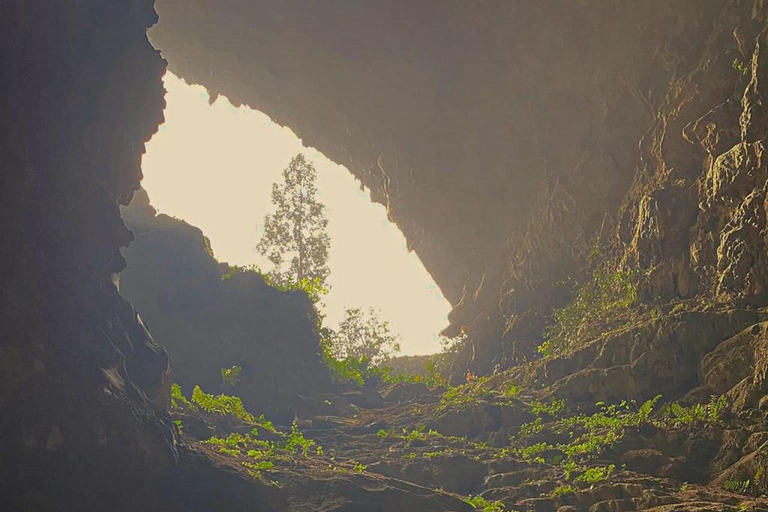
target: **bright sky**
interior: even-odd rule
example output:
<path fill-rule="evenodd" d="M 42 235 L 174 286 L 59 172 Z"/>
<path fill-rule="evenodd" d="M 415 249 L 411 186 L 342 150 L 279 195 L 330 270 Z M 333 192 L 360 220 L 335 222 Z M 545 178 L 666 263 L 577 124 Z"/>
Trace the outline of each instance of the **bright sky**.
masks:
<path fill-rule="evenodd" d="M 324 299 L 328 325 L 335 327 L 343 315 L 343 308 L 357 306 L 378 308 L 383 319 L 389 320 L 392 330 L 402 336 L 402 354 L 425 354 L 440 351 L 437 333 L 446 326 L 450 307 L 416 255 L 407 251 L 404 237 L 397 227 L 387 220 L 384 207 L 371 202 L 369 192 L 360 190 L 360 184 L 345 168 L 334 163 L 312 148 L 306 148 L 293 132 L 272 122 L 265 114 L 245 108 L 235 108 L 222 96 L 211 106 L 205 88 L 189 85 L 168 72 L 165 78 L 167 93 L 166 121 L 148 145 L 143 160 L 144 186 L 154 207 L 163 213 L 180 218 L 199 228 L 210 238 L 213 250 L 219 260 L 238 265 L 256 264 L 267 270 L 271 265 L 254 250 L 262 232 L 264 215 L 271 211 L 270 194 L 272 183 L 280 180 L 282 171 L 297 153 L 303 152 L 318 170 L 319 200 L 326 205 L 331 239 L 329 293 Z"/>

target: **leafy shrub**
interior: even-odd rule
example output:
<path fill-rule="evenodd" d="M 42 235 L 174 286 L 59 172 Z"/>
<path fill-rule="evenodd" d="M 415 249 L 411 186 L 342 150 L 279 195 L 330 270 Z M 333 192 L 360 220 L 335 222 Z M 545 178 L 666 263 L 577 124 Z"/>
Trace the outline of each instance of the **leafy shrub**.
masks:
<path fill-rule="evenodd" d="M 553 311 L 555 323 L 544 330 L 545 341 L 538 348 L 539 353 L 547 359 L 566 353 L 577 346 L 579 342 L 595 337 L 608 328 L 616 328 L 626 324 L 630 318 L 630 307 L 636 301 L 639 278 L 637 271 L 626 269 L 617 269 L 612 266 L 599 239 L 594 245 L 589 257 L 590 264 L 593 268 L 590 278 L 575 289 L 570 302 L 564 307 Z"/>
<path fill-rule="evenodd" d="M 221 368 L 221 374 L 222 380 L 224 387 L 233 387 L 239 382 L 242 369 L 240 366 L 233 366 L 230 368 Z"/>
<path fill-rule="evenodd" d="M 344 319 L 340 322 L 337 329 L 325 329 L 324 336 L 324 343 L 335 358 L 342 359 L 351 357 L 361 361 L 364 357 L 374 365 L 379 365 L 392 357 L 392 355 L 400 351 L 399 336 L 391 332 L 388 321 L 380 319 L 377 312 L 374 308 L 370 308 L 366 311 L 361 308 L 346 308 Z"/>

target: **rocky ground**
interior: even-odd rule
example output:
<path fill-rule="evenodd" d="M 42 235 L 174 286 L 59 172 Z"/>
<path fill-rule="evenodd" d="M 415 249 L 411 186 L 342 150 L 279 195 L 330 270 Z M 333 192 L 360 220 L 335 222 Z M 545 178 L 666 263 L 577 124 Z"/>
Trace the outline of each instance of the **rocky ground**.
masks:
<path fill-rule="evenodd" d="M 291 511 L 436 511 L 440 510 L 533 511 L 719 511 L 768 510 L 766 464 L 768 453 L 768 415 L 762 406 L 760 349 L 766 338 L 762 310 L 707 310 L 703 308 L 646 320 L 602 336 L 570 356 L 540 361 L 453 387 L 428 387 L 422 382 L 379 384 L 308 398 L 298 410 L 295 426 L 271 426 L 262 418 L 239 420 L 230 416 L 191 411 L 192 406 L 177 403 L 173 416 L 181 422 L 185 441 L 221 460 L 245 476 L 274 487 Z M 582 370 L 567 371 L 577 363 Z"/>

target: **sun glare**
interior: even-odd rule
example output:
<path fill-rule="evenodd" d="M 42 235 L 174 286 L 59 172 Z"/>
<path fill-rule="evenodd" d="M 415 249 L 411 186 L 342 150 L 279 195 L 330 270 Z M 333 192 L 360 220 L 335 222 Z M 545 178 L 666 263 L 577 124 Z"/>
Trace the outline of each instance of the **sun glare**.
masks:
<path fill-rule="evenodd" d="M 260 257 L 255 248 L 263 228 L 264 215 L 270 211 L 270 189 L 294 155 L 302 151 L 318 170 L 319 199 L 326 205 L 331 239 L 329 292 L 324 301 L 328 325 L 334 325 L 342 318 L 344 307 L 375 307 L 402 338 L 402 354 L 424 354 L 439 351 L 438 333 L 445 325 L 450 307 L 416 255 L 407 251 L 404 237 L 397 227 L 388 221 L 384 207 L 371 202 L 369 192 L 344 168 L 332 162 L 312 148 L 306 148 L 290 129 L 279 126 L 262 113 L 244 107 L 235 108 L 222 96 L 210 106 L 208 94 L 202 87 L 189 85 L 169 73 L 165 78 L 167 96 L 166 121 L 148 145 L 143 161 L 144 185 L 153 204 L 160 212 L 180 218 L 198 227 L 210 238 L 214 252 L 219 260 L 238 265 L 256 264 L 267 270 L 270 263 Z"/>

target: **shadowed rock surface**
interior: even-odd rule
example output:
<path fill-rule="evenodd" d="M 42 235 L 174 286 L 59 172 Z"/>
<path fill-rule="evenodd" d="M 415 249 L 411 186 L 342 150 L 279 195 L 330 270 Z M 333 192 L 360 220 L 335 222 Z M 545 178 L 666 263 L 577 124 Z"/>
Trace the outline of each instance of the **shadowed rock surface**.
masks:
<path fill-rule="evenodd" d="M 303 396 L 331 391 L 333 386 L 327 369 L 322 361 L 314 309 L 307 295 L 299 291 L 281 291 L 268 285 L 254 272 L 229 273 L 229 267 L 214 258 L 208 241 L 198 229 L 182 221 L 154 212 L 145 191 L 140 190 L 128 208 L 122 209 L 128 226 L 137 238 L 124 253 L 129 265 L 120 276 L 120 292 L 135 304 L 152 329 L 153 334 L 169 351 L 172 361 L 172 378 L 188 395 L 196 384 L 209 393 L 225 393 L 241 397 L 249 411 L 291 421 Z M 221 369 L 241 366 L 238 382 L 234 386 L 223 388 Z"/>

